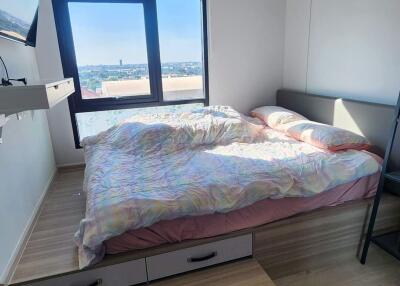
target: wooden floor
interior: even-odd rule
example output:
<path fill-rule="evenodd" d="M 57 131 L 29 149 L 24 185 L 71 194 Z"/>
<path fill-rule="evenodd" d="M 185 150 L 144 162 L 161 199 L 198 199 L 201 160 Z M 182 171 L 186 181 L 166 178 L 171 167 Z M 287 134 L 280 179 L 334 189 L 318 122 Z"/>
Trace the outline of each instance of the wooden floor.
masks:
<path fill-rule="evenodd" d="M 82 191 L 83 173 L 83 168 L 78 168 L 58 173 L 50 189 L 41 211 L 40 217 L 35 226 L 11 281 L 12 283 L 16 283 L 66 272 L 74 271 L 79 268 L 78 264 L 77 249 L 72 239 L 79 225 L 80 220 L 84 217 L 85 207 L 85 197 Z"/>
<path fill-rule="evenodd" d="M 78 268 L 77 249 L 72 240 L 80 221 L 84 217 L 85 205 L 85 197 L 82 192 L 83 168 L 63 170 L 58 174 L 50 190 L 39 219 L 28 242 L 11 282 L 12 284 L 43 277 L 76 271 Z M 363 267 L 354 256 L 347 260 L 340 259 L 339 262 L 328 268 L 314 266 L 293 275 L 287 276 L 274 275 L 273 270 L 267 269 L 271 277 L 280 277 L 274 281 L 279 286 L 293 285 L 300 286 L 304 285 L 311 286 L 316 285 L 331 286 L 338 285 L 342 286 L 351 285 L 373 286 L 378 285 L 400 285 L 400 263 L 379 249 L 373 248 L 367 265 Z M 174 250 L 175 245 L 171 245 L 163 248 Z M 114 263 L 115 261 L 106 258 L 105 263 Z M 147 251 L 157 254 L 157 249 Z M 183 246 L 194 242 L 183 242 Z M 122 255 L 119 259 L 124 259 Z"/>
<path fill-rule="evenodd" d="M 295 286 L 400 286 L 400 262 L 394 258 L 377 248 L 373 246 L 371 250 L 368 263 L 363 265 L 355 258 L 349 260 L 334 267 L 326 268 L 317 268 L 294 275 L 283 277 L 272 282 L 265 274 L 261 272 L 261 266 L 253 260 L 248 260 L 231 263 L 174 277 L 150 284 L 150 286 L 198 286 L 202 285 L 223 286 L 227 285 L 232 286 Z"/>
<path fill-rule="evenodd" d="M 293 275 L 281 278 L 274 281 L 277 286 L 362 286 L 400 286 L 400 262 L 391 256 L 375 246 L 372 246 L 368 258 L 367 265 L 361 265 L 358 259 L 354 258 L 344 262 L 338 263 L 336 266 L 328 268 L 317 268 Z"/>
<path fill-rule="evenodd" d="M 174 277 L 157 282 L 150 283 L 151 286 L 202 286 L 206 285 L 217 286 L 224 286 L 228 285 L 233 286 L 276 286 L 268 276 L 262 267 L 253 259 L 248 259 L 240 261 L 212 267 L 207 269 L 194 272 Z"/>

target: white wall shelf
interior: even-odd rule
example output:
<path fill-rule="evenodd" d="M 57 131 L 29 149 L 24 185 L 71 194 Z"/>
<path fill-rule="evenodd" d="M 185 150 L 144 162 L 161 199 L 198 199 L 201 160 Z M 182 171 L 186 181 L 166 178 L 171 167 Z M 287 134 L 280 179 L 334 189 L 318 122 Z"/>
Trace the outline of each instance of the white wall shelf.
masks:
<path fill-rule="evenodd" d="M 51 108 L 70 95 L 75 91 L 74 86 L 74 82 L 72 78 L 69 78 L 64 80 L 47 84 L 24 86 L 20 86 L 0 87 L 0 114 L 4 114 L 7 116 L 21 112 L 32 110 L 49 109 Z"/>
<path fill-rule="evenodd" d="M 16 113 L 19 119 L 21 114 L 26 111 L 42 110 L 51 108 L 75 92 L 74 83 L 73 78 L 69 78 L 63 80 L 46 84 L 42 84 L 25 86 L 20 86 L 0 87 L 0 144 L 2 141 L 2 129 L 7 121 L 8 117 Z"/>

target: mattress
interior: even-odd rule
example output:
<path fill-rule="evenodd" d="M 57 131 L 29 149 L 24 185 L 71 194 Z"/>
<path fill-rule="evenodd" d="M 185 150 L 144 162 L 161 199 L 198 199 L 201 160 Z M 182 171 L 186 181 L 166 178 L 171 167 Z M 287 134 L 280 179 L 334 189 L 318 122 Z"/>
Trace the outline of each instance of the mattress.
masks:
<path fill-rule="evenodd" d="M 333 207 L 348 202 L 373 197 L 376 192 L 379 180 L 380 173 L 378 173 L 344 184 L 312 197 L 288 198 L 284 198 L 275 200 L 271 199 L 266 199 L 244 208 L 230 212 L 206 215 L 194 217 L 189 216 L 172 220 L 167 220 L 159 222 L 149 227 L 129 231 L 106 241 L 105 242 L 106 254 L 116 254 L 129 251 L 149 248 L 168 243 L 176 243 L 186 240 L 206 238 L 225 234 L 244 229 L 258 226 L 324 207 Z"/>
<path fill-rule="evenodd" d="M 163 236 L 170 242 L 215 235 L 245 227 L 254 226 L 254 220 L 259 224 L 323 206 L 338 203 L 338 198 L 320 202 L 314 200 L 326 192 L 330 193 L 337 187 L 365 178 L 378 172 L 380 168 L 380 163 L 368 153 L 354 150 L 336 152 L 320 149 L 287 136 L 281 132 L 267 128 L 258 121 L 252 121 L 229 107 L 211 107 L 179 115 L 151 115 L 131 118 L 127 121 L 93 137 L 83 140 L 86 163 L 84 186 L 87 198 L 85 218 L 81 222 L 75 237 L 79 250 L 79 265 L 83 268 L 100 261 L 106 252 L 105 241 L 109 241 L 129 231 L 143 229 L 153 233 L 153 225 L 181 218 L 205 216 L 204 225 L 210 225 L 207 215 L 218 214 L 211 224 L 220 220 L 224 222 L 215 227 L 217 233 L 212 232 L 212 226 L 199 233 L 190 229 L 177 230 L 186 235 L 178 236 L 174 232 Z M 256 218 L 236 219 L 229 220 L 231 213 L 236 214 L 236 210 L 245 209 L 251 214 L 255 211 L 250 206 L 257 207 L 260 202 L 270 198 L 274 204 L 284 198 L 298 199 L 310 199 L 311 203 L 303 208 L 303 200 L 298 208 L 284 205 L 285 212 L 281 215 L 269 205 L 260 207 L 273 210 L 272 215 L 256 214 Z M 202 219 L 197 218 L 188 226 L 200 224 Z M 243 221 L 250 221 L 250 225 L 243 225 Z M 144 237 L 143 241 L 151 241 L 150 237 Z M 233 224 L 238 219 L 239 225 Z M 346 188 L 351 194 L 351 188 Z"/>

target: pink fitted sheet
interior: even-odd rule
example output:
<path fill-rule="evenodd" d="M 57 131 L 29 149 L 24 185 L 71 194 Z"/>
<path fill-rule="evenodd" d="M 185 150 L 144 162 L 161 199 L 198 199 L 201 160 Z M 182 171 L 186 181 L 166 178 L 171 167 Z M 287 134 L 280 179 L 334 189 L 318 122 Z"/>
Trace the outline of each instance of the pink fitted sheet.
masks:
<path fill-rule="evenodd" d="M 185 217 L 167 221 L 161 221 L 149 227 L 130 231 L 106 241 L 105 244 L 107 254 L 115 254 L 135 250 L 144 249 L 168 243 L 175 243 L 185 240 L 198 239 L 216 236 L 247 228 L 254 227 L 269 223 L 295 215 L 324 207 L 336 206 L 349 201 L 364 199 L 372 197 L 376 192 L 379 179 L 379 173 L 362 178 L 353 182 L 339 186 L 315 196 L 306 198 L 286 198 L 274 200 L 270 199 L 266 199 L 244 208 L 227 213 L 219 213 L 194 217 Z"/>

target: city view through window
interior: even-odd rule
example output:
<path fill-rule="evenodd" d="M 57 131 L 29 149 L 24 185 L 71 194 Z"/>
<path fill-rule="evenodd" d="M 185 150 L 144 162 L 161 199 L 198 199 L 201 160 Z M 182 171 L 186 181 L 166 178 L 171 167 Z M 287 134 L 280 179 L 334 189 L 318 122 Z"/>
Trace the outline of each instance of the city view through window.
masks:
<path fill-rule="evenodd" d="M 25 41 L 32 23 L 35 14 L 38 7 L 38 0 L 0 0 L 0 33 L 10 36 L 21 41 Z"/>
<path fill-rule="evenodd" d="M 78 67 L 82 96 L 85 99 L 92 99 L 104 97 L 116 97 L 142 95 L 150 94 L 149 75 L 148 66 L 145 64 L 124 64 L 122 58 L 118 64 L 114 65 L 91 65 Z M 203 90 L 203 70 L 201 62 L 173 62 L 171 63 L 165 63 L 161 66 L 164 97 L 167 100 L 192 99 L 196 99 L 204 97 Z"/>
<path fill-rule="evenodd" d="M 152 96 L 147 43 L 145 25 L 145 11 L 142 3 L 69 2 L 68 7 L 70 16 L 74 47 L 82 98 L 88 101 L 102 98 L 141 97 Z M 160 56 L 161 81 L 164 101 L 204 99 L 204 82 L 201 1 L 197 0 L 156 0 Z M 80 140 L 87 136 L 93 135 L 105 130 L 131 116 L 150 113 L 183 112 L 202 107 L 203 103 L 174 105 L 80 113 L 76 113 L 76 121 Z"/>
<path fill-rule="evenodd" d="M 69 8 L 82 97 L 83 99 L 112 98 L 142 96 L 151 95 L 144 18 L 143 3 L 88 3 L 70 2 Z M 186 100 L 204 98 L 203 85 L 202 41 L 201 3 L 197 0 L 158 0 L 157 5 L 163 96 L 165 101 Z"/>

